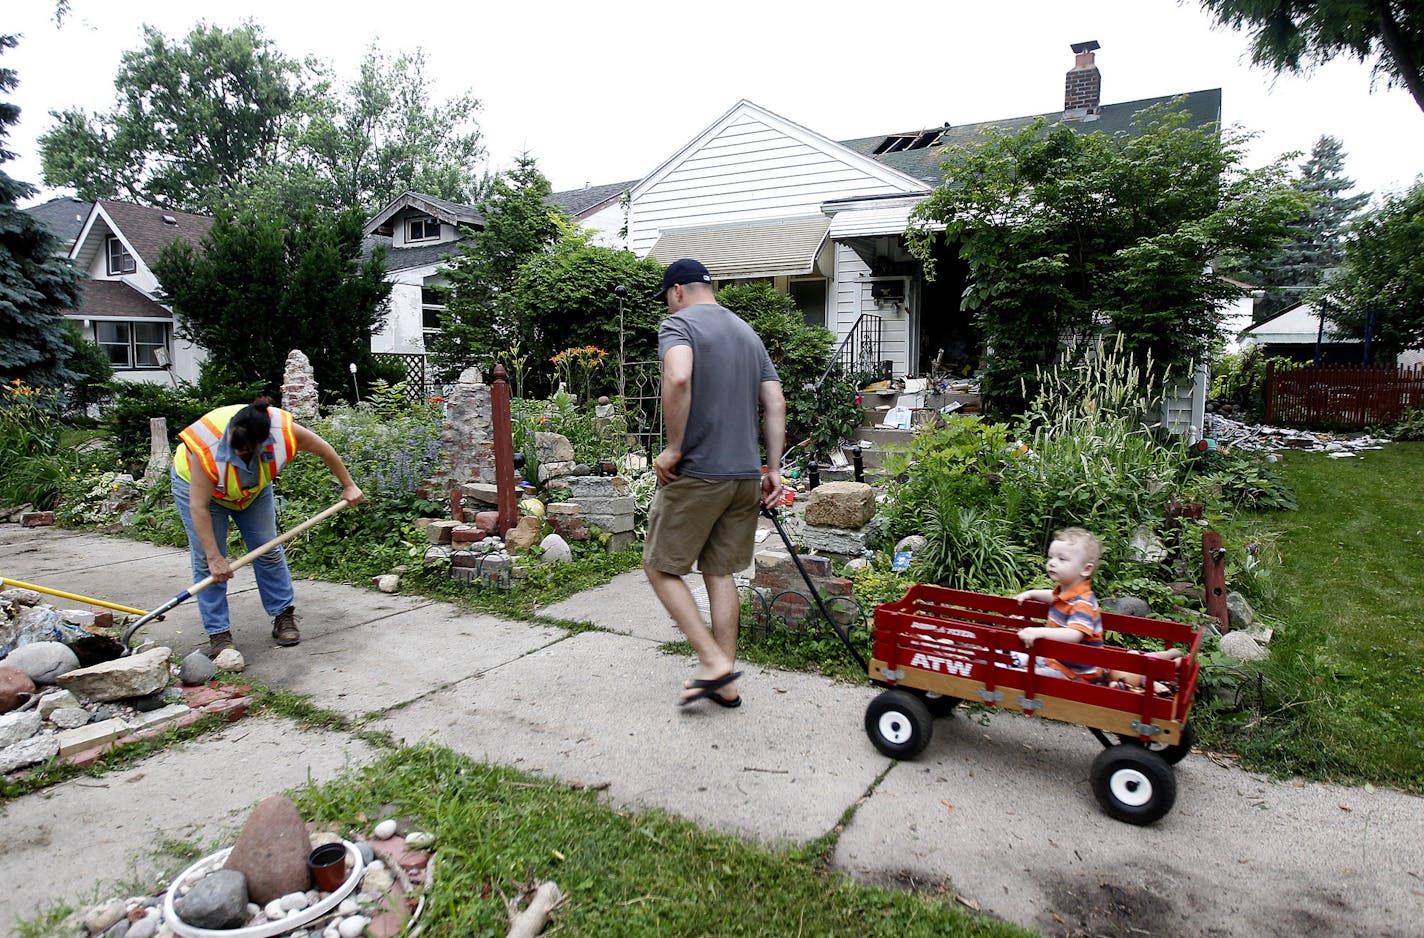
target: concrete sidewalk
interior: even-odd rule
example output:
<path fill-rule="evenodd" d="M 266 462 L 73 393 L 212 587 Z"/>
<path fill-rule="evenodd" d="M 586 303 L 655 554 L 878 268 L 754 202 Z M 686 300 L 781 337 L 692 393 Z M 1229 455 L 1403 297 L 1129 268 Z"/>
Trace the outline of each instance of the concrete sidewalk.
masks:
<path fill-rule="evenodd" d="M 939 720 L 929 749 L 913 762 L 895 763 L 878 754 L 863 731 L 864 710 L 876 689 L 749 665 L 741 682 L 742 709 L 673 705 L 692 663 L 660 649 L 678 635 L 638 572 L 544 609 L 546 615 L 593 624 L 597 631 L 576 632 L 460 612 L 447 604 L 312 581 L 297 584 L 303 641 L 295 648 L 275 648 L 249 573 L 239 573 L 232 595 L 236 638 L 253 679 L 389 731 L 406 742 L 429 741 L 487 760 L 579 783 L 605 785 L 610 804 L 661 807 L 706 825 L 768 843 L 804 842 L 831 831 L 850 807 L 856 810 L 832 857 L 839 869 L 868 882 L 943 883 L 985 912 L 1052 934 L 1105 933 L 1161 936 L 1414 935 L 1424 915 L 1424 800 L 1403 793 L 1267 780 L 1194 753 L 1177 767 L 1179 795 L 1174 811 L 1150 829 L 1121 824 L 1102 815 L 1090 791 L 1087 771 L 1100 745 L 1078 727 L 1005 715 Z M 117 882 L 160 838 L 217 837 L 264 796 L 375 758 L 371 748 L 343 734 L 302 730 L 281 718 L 251 718 L 97 780 L 79 779 L 6 804 L 0 880 L 19 886 L 0 893 L 0 934 L 52 900 L 85 901 L 100 883 Z M 185 552 L 102 536 L 0 524 L 0 575 L 142 608 L 152 608 L 189 586 Z M 185 653 L 205 643 L 192 602 L 139 635 Z"/>

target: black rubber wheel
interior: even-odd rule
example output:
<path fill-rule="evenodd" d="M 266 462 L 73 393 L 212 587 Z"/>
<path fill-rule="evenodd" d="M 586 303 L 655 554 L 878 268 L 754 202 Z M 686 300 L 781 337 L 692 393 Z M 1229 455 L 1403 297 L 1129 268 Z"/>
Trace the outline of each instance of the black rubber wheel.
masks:
<path fill-rule="evenodd" d="M 1169 765 L 1176 765 L 1190 752 L 1195 740 L 1194 731 L 1190 723 L 1183 725 L 1179 742 L 1174 744 L 1151 743 L 1143 744 L 1139 737 L 1127 735 L 1117 735 L 1119 743 L 1141 746 L 1162 756 Z"/>
<path fill-rule="evenodd" d="M 940 718 L 950 716 L 958 705 L 963 702 L 960 698 L 946 695 L 923 693 L 921 697 L 930 715 L 935 718 Z"/>
<path fill-rule="evenodd" d="M 902 690 L 896 689 L 883 692 L 870 701 L 865 716 L 865 729 L 871 741 L 882 754 L 896 759 L 910 759 L 923 751 L 932 737 L 933 719 L 925 702 L 918 695 Z"/>
<path fill-rule="evenodd" d="M 1176 784 L 1173 770 L 1162 755 L 1138 745 L 1118 745 L 1102 750 L 1093 761 L 1091 781 L 1094 794 L 1105 813 L 1118 820 L 1137 825 L 1151 824 L 1167 814 L 1173 806 L 1176 798 Z"/>

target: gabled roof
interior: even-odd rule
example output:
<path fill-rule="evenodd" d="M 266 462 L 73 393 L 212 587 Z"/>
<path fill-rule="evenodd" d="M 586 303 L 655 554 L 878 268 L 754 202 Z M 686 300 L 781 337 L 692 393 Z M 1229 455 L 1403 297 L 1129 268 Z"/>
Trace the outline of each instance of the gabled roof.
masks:
<path fill-rule="evenodd" d="M 972 146 L 984 142 L 988 131 L 995 130 L 1012 135 L 1041 117 L 1051 125 L 1061 123 L 1083 133 L 1101 132 L 1106 134 L 1131 133 L 1133 115 L 1147 108 L 1182 98 L 1179 109 L 1190 113 L 1189 126 L 1200 127 L 1220 121 L 1221 89 L 1217 88 L 1177 95 L 1158 97 L 1101 106 L 1099 115 L 1094 119 L 1065 120 L 1061 111 L 961 125 L 933 125 L 920 129 L 840 141 L 843 146 L 918 179 L 936 185 L 942 180 L 941 163 L 948 148 Z M 874 153 L 895 138 L 904 138 L 913 147 L 878 153 Z"/>
<path fill-rule="evenodd" d="M 50 233 L 63 242 L 63 252 L 67 254 L 83 228 L 84 223 L 94 203 L 69 196 L 61 196 L 23 210 L 42 224 Z"/>
<path fill-rule="evenodd" d="M 1348 342 L 1359 341 L 1341 335 L 1329 321 L 1324 321 L 1322 330 L 1322 317 L 1316 306 L 1303 302 L 1296 302 L 1270 316 L 1243 329 L 1240 334 L 1244 338 L 1248 337 L 1265 344 L 1287 344 L 1314 343 L 1319 338 L 1336 342 Z"/>
<path fill-rule="evenodd" d="M 79 304 L 67 313 L 67 317 L 73 319 L 173 319 L 170 311 L 125 280 L 84 280 L 80 282 L 81 291 Z"/>
<path fill-rule="evenodd" d="M 442 264 L 446 257 L 458 257 L 460 253 L 460 246 L 466 239 L 461 238 L 456 240 L 401 248 L 393 247 L 393 239 L 389 236 L 376 234 L 364 237 L 362 247 L 362 257 L 368 259 L 377 246 L 384 247 L 387 253 L 386 267 L 387 271 L 393 271 L 432 266 Z"/>
<path fill-rule="evenodd" d="M 455 226 L 466 226 L 483 227 L 484 220 L 477 207 L 456 203 L 431 195 L 411 191 L 407 191 L 394 200 L 369 220 L 363 231 L 371 236 L 390 223 L 397 214 L 406 209 L 413 209 Z"/>
<path fill-rule="evenodd" d="M 585 186 L 584 188 L 551 193 L 545 201 L 559 208 L 577 220 L 581 214 L 591 210 L 601 208 L 620 197 L 636 185 L 640 180 L 594 186 Z"/>
<path fill-rule="evenodd" d="M 896 167 L 879 162 L 749 101 L 742 99 L 641 181 L 632 189 L 635 201 L 666 177 L 726 128 L 739 120 L 749 116 L 802 145 L 840 161 L 860 172 L 863 177 L 869 177 L 900 192 L 929 192 L 922 180 L 906 174 Z"/>
<path fill-rule="evenodd" d="M 95 203 L 95 209 L 103 211 L 137 255 L 150 262 L 173 240 L 184 240 L 196 248 L 213 224 L 213 217 L 163 209 L 158 209 L 102 198 Z"/>

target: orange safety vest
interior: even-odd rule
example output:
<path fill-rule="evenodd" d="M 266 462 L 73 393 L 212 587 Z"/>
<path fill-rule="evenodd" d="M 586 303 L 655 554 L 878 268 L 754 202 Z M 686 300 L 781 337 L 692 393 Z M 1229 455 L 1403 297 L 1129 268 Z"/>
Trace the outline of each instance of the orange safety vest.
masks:
<path fill-rule="evenodd" d="M 247 405 L 230 405 L 212 411 L 179 433 L 181 442 L 174 453 L 174 468 L 183 481 L 191 482 L 191 463 L 196 460 L 206 476 L 214 482 L 214 500 L 223 506 L 241 510 L 247 507 L 265 487 L 271 483 L 298 450 L 292 414 L 276 407 L 267 408 L 272 421 L 272 430 L 260 453 L 257 482 L 252 488 L 242 488 L 236 467 L 215 457 L 217 444 L 224 438 L 230 420 Z"/>

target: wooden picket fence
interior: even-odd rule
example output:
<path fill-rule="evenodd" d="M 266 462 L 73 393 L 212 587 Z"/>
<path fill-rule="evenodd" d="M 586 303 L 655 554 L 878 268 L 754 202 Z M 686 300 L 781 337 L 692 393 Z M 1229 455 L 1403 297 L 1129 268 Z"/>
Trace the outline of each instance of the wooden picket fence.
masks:
<path fill-rule="evenodd" d="M 1424 406 L 1424 366 L 1403 367 L 1347 366 L 1284 366 L 1268 361 L 1266 377 L 1266 421 L 1269 425 L 1306 428 L 1363 428 L 1398 420 L 1409 410 Z"/>

